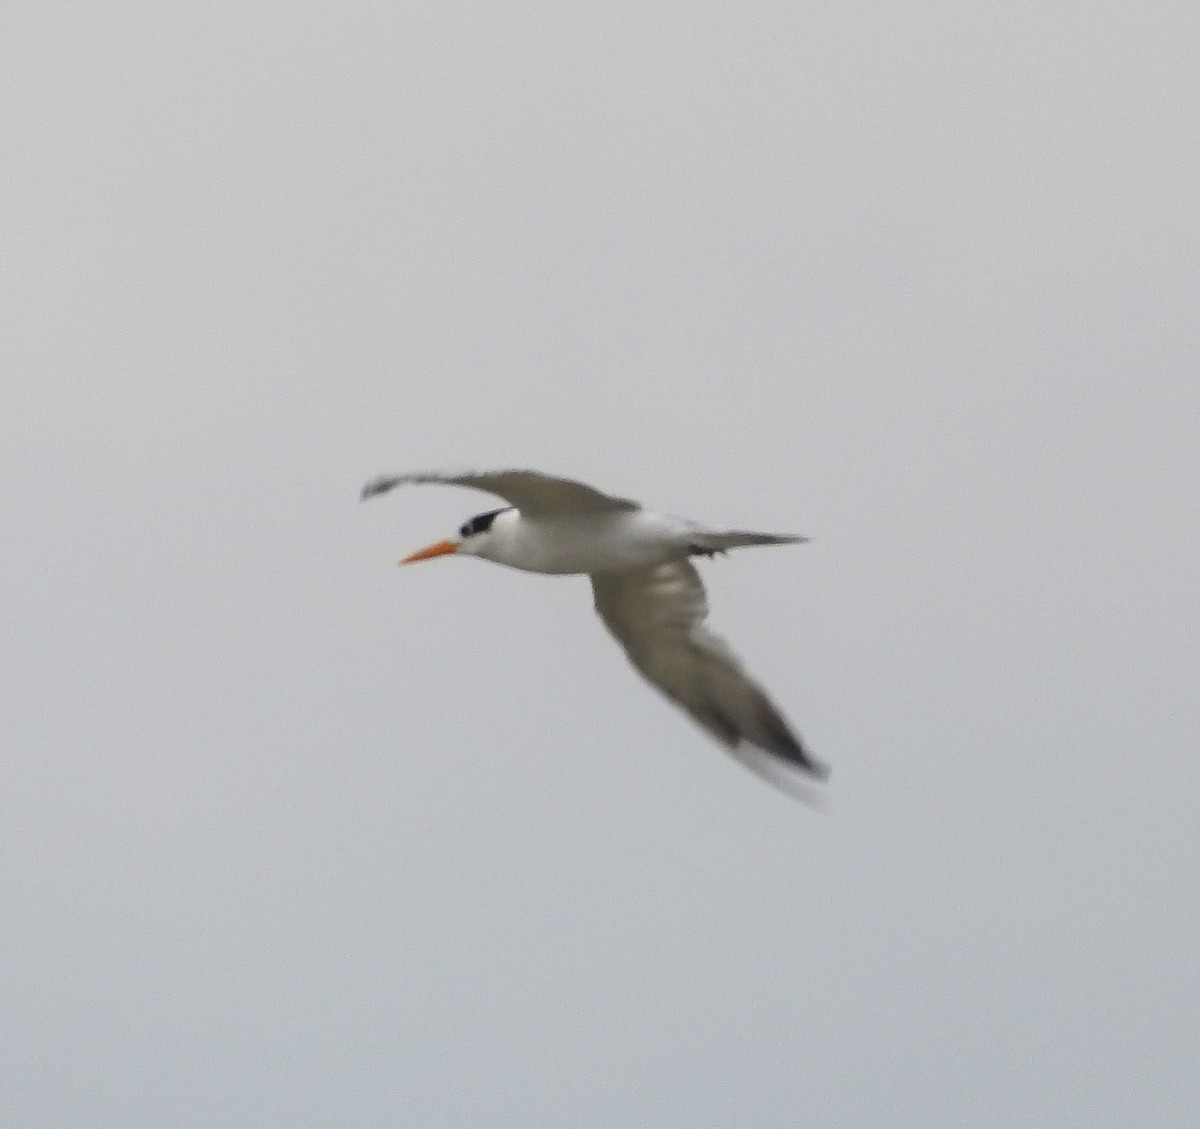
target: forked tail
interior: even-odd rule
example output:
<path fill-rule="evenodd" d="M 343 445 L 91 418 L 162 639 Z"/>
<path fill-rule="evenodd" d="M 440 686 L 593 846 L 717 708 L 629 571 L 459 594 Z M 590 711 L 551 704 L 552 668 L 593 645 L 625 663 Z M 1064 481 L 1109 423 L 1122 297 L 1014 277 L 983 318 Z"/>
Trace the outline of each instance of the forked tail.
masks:
<path fill-rule="evenodd" d="M 794 535 L 782 535 L 743 531 L 732 531 L 716 532 L 704 530 L 696 532 L 690 539 L 697 552 L 702 554 L 720 552 L 735 548 L 744 547 L 795 544 L 807 542 L 811 538 Z"/>

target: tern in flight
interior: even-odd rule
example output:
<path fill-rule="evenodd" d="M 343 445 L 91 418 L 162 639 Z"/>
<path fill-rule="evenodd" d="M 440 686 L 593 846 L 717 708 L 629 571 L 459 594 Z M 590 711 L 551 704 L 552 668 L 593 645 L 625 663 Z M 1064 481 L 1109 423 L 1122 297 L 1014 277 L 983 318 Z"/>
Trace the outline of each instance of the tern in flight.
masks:
<path fill-rule="evenodd" d="M 361 498 L 366 499 L 408 484 L 445 484 L 482 490 L 508 503 L 464 522 L 455 538 L 439 541 L 402 559 L 405 564 L 451 554 L 477 557 L 526 571 L 548 574 L 588 574 L 592 585 L 596 612 L 639 672 L 742 762 L 777 786 L 793 792 L 796 780 L 826 778 L 829 769 L 810 754 L 761 687 L 749 676 L 724 641 L 704 626 L 707 610 L 706 591 L 690 557 L 711 557 L 733 548 L 801 543 L 807 537 L 715 529 L 695 522 L 650 511 L 634 501 L 612 496 L 584 484 L 527 469 L 457 474 L 421 473 L 379 476 L 363 487 Z"/>

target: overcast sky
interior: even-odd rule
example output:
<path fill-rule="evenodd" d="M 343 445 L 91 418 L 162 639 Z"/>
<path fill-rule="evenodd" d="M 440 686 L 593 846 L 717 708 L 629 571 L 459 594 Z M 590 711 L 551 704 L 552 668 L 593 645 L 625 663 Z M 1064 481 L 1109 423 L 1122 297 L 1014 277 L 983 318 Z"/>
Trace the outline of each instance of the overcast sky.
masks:
<path fill-rule="evenodd" d="M 1200 692 L 1200 519 L 1200 9 L 1192 2 L 503 3 L 115 2 L 10 5 L 4 21 L 0 467 L 4 553 L 0 803 L 0 1122 L 16 1127 L 429 1127 L 994 1129 L 1195 1125 L 1200 1117 Z M 360 506 L 358 487 L 378 471 L 538 466 L 701 520 L 812 535 L 813 543 L 704 562 L 714 620 L 833 771 L 822 810 L 772 791 L 642 683 L 592 616 L 588 584 L 453 559 L 398 571 L 393 561 L 496 503 L 465 491 L 413 488 Z"/>

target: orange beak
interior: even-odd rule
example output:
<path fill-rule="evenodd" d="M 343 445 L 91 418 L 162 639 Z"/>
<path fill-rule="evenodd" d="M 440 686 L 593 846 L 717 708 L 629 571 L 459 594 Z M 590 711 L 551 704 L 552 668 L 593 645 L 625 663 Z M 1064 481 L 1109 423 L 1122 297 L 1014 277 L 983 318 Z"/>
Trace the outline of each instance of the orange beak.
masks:
<path fill-rule="evenodd" d="M 401 564 L 409 564 L 443 555 L 455 553 L 458 548 L 458 542 L 445 540 L 435 543 L 417 551 L 407 556 L 397 563 Z"/>

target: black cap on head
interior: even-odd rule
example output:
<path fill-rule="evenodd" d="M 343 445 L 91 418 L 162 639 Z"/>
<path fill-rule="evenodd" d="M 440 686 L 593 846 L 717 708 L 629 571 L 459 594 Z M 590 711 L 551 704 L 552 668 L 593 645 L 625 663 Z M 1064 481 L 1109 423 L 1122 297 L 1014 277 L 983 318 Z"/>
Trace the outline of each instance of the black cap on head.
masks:
<path fill-rule="evenodd" d="M 485 531 L 490 528 L 498 514 L 504 512 L 513 507 L 502 507 L 502 508 L 477 515 L 464 524 L 459 531 L 461 537 L 466 538 Z"/>

